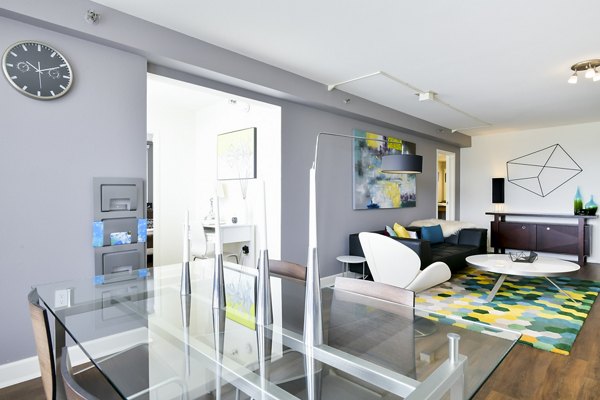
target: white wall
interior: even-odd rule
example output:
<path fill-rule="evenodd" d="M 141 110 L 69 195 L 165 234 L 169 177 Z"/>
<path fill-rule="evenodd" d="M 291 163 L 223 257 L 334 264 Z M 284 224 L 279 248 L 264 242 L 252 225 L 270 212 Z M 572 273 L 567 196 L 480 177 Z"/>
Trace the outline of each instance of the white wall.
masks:
<path fill-rule="evenodd" d="M 208 214 L 210 207 L 210 198 L 214 196 L 216 173 L 216 138 L 218 134 L 250 127 L 257 127 L 257 176 L 266 182 L 268 216 L 267 225 L 269 254 L 271 258 L 279 258 L 281 245 L 281 115 L 279 107 L 251 100 L 235 98 L 250 108 L 231 105 L 224 92 L 222 97 L 207 106 L 203 105 L 194 110 L 182 107 L 161 105 L 158 109 L 154 101 L 149 101 L 148 120 L 148 130 L 154 137 L 154 265 L 164 265 L 182 262 L 182 225 L 186 209 L 190 211 L 190 221 L 201 220 Z M 238 223 L 258 224 L 255 217 L 259 198 L 256 192 L 257 180 L 249 180 L 246 200 L 242 198 L 240 182 L 223 182 L 225 198 L 220 199 L 221 220 L 230 223 L 233 216 L 238 217 Z M 260 245 L 256 242 L 255 256 Z"/>
<path fill-rule="evenodd" d="M 248 180 L 247 197 L 243 199 L 240 181 L 223 181 L 225 197 L 220 200 L 221 218 L 230 223 L 232 216 L 238 217 L 238 223 L 257 224 L 258 208 L 260 204 L 260 197 L 257 192 L 259 180 L 264 180 L 266 191 L 268 248 L 270 257 L 276 259 L 280 258 L 281 250 L 281 114 L 280 107 L 247 99 L 238 99 L 238 104 L 242 102 L 250 106 L 247 110 L 243 107 L 232 105 L 225 100 L 197 112 L 197 132 L 199 139 L 196 144 L 198 151 L 205 155 L 202 160 L 198 159 L 196 173 L 197 179 L 203 183 L 197 187 L 202 190 L 198 194 L 199 203 L 196 211 L 201 217 L 207 214 L 209 207 L 209 200 L 214 194 L 206 189 L 212 189 L 217 170 L 206 166 L 216 166 L 216 136 L 220 134 L 251 127 L 257 127 L 257 180 Z M 215 149 L 207 153 L 206 149 Z M 257 242 L 256 253 L 259 247 Z"/>
<path fill-rule="evenodd" d="M 558 143 L 584 169 L 581 173 L 545 197 L 541 197 L 506 181 L 505 186 L 505 202 L 504 211 L 509 212 L 538 213 L 557 213 L 566 214 L 573 213 L 573 200 L 578 185 L 586 203 L 592 194 L 597 204 L 600 197 L 600 181 L 597 176 L 600 169 L 600 158 L 597 153 L 600 148 L 600 123 L 583 124 L 514 132 L 505 134 L 472 137 L 472 147 L 461 149 L 461 166 L 460 170 L 461 180 L 461 220 L 474 222 L 479 226 L 489 228 L 491 217 L 484 214 L 488 211 L 493 211 L 491 201 L 491 177 L 506 177 L 506 162 L 513 159 Z M 592 220 L 592 252 L 587 261 L 600 262 L 600 227 L 597 220 Z"/>
<path fill-rule="evenodd" d="M 154 252 L 153 265 L 165 265 L 182 262 L 183 225 L 186 210 L 192 210 L 198 202 L 195 196 L 194 183 L 194 171 L 195 161 L 198 157 L 195 148 L 196 139 L 195 120 L 195 113 L 187 110 L 169 109 L 155 110 L 149 109 L 148 116 L 148 130 L 153 134 L 154 150 L 154 240 L 153 244 Z"/>

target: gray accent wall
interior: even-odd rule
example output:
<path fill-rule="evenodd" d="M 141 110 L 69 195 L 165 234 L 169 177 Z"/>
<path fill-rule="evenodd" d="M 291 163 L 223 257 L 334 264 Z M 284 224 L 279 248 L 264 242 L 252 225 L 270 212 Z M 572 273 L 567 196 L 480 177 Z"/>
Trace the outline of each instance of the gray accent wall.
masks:
<path fill-rule="evenodd" d="M 26 295 L 32 284 L 90 276 L 94 273 L 91 225 L 93 219 L 92 178 L 98 176 L 144 177 L 146 140 L 146 81 L 147 59 L 155 63 L 154 72 L 279 105 L 282 109 L 282 258 L 301 263 L 306 263 L 308 236 L 308 172 L 313 160 L 316 134 L 323 131 L 351 134 L 355 127 L 416 142 L 417 153 L 424 157 L 424 171 L 417 179 L 417 208 L 393 210 L 352 211 L 352 141 L 339 138 L 323 137 L 319 156 L 318 183 L 319 252 L 322 276 L 338 272 L 341 268 L 335 257 L 348 252 L 348 234 L 364 230 L 382 229 L 385 224 L 407 223 L 415 219 L 434 217 L 435 208 L 435 148 L 456 152 L 459 171 L 459 147 L 471 143 L 460 135 L 455 143 L 445 137 L 435 138 L 437 128 L 432 124 L 360 99 L 351 103 L 352 111 L 341 109 L 343 92 L 327 93 L 323 85 L 242 57 L 243 62 L 235 63 L 240 56 L 151 24 L 141 25 L 130 17 L 100 7 L 101 23 L 97 26 L 86 24 L 82 14 L 95 3 L 72 0 L 47 3 L 7 0 L 2 5 L 17 10 L 22 6 L 23 15 L 0 7 L 0 50 L 19 40 L 36 39 L 51 43 L 71 61 L 75 76 L 73 91 L 60 99 L 45 103 L 25 97 L 4 82 L 0 82 L 0 112 L 3 118 L 0 130 L 0 268 L 2 275 L 0 292 L 2 329 L 0 333 L 0 365 L 32 356 L 35 352 L 26 304 Z M 209 65 L 212 69 L 209 79 L 201 74 Z M 236 78 L 215 80 L 225 74 Z M 173 40 L 166 44 L 164 36 Z"/>
<path fill-rule="evenodd" d="M 414 135 L 403 129 L 391 129 L 385 124 L 378 125 L 367 119 L 352 118 L 329 111 L 268 96 L 237 87 L 155 65 L 150 65 L 148 70 L 152 73 L 237 95 L 251 98 L 280 106 L 282 110 L 282 154 L 281 158 L 282 172 L 282 241 L 281 255 L 283 259 L 306 265 L 308 250 L 308 201 L 309 171 L 314 159 L 316 137 L 319 132 L 331 132 L 351 135 L 356 128 L 401 138 L 416 143 L 417 154 L 424 156 L 423 173 L 417 176 L 417 207 L 401 209 L 352 210 L 352 140 L 337 137 L 321 136 L 320 141 L 317 174 L 318 243 L 321 276 L 325 276 L 340 272 L 341 264 L 334 258 L 348 253 L 348 234 L 367 230 L 379 230 L 395 222 L 406 224 L 417 219 L 434 218 L 437 210 L 435 181 L 437 149 L 456 153 L 456 172 L 460 167 L 460 147 Z M 460 195 L 456 190 L 456 219 L 459 219 Z M 460 186 L 460 177 L 456 175 L 456 188 Z"/>
<path fill-rule="evenodd" d="M 416 143 L 417 154 L 423 155 L 423 173 L 417 176 L 417 207 L 396 209 L 354 210 L 352 202 L 353 178 L 352 150 L 353 140 L 322 135 L 319 140 L 319 151 L 317 169 L 317 217 L 319 265 L 322 277 L 343 271 L 342 266 L 336 260 L 336 256 L 348 254 L 348 235 L 352 233 L 384 229 L 385 225 L 392 225 L 396 222 L 406 225 L 416 219 L 435 218 L 436 202 L 436 148 L 456 153 L 457 171 L 459 167 L 459 148 L 420 138 L 398 130 L 393 130 L 364 121 L 340 116 L 296 104 L 290 104 L 282 108 L 282 255 L 290 260 L 306 265 L 308 242 L 308 196 L 309 170 L 313 162 L 316 137 L 319 132 L 331 132 L 351 135 L 355 128 L 397 137 Z M 457 193 L 456 203 L 461 204 Z"/>
<path fill-rule="evenodd" d="M 29 98 L 17 92 L 0 77 L 0 197 L 0 306 L 0 365 L 34 355 L 33 336 L 27 308 L 26 295 L 32 284 L 92 276 L 94 266 L 94 251 L 92 246 L 93 194 L 92 177 L 97 176 L 145 178 L 146 108 L 146 60 L 136 55 L 0 17 L 0 47 L 2 51 L 14 42 L 26 39 L 36 39 L 55 46 L 72 63 L 74 82 L 70 93 L 56 100 L 42 101 Z"/>

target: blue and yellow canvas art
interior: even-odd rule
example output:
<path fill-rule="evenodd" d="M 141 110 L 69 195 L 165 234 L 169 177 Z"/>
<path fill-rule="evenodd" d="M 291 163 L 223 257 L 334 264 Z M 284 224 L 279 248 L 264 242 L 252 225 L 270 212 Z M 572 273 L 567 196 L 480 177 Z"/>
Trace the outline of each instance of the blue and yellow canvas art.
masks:
<path fill-rule="evenodd" d="M 416 154 L 416 144 L 393 137 L 388 137 L 367 131 L 355 129 L 353 135 L 362 139 L 354 139 L 353 156 L 353 206 L 354 210 L 369 209 L 416 207 L 416 174 L 387 174 L 381 172 L 381 166 L 382 156 L 396 154 Z"/>

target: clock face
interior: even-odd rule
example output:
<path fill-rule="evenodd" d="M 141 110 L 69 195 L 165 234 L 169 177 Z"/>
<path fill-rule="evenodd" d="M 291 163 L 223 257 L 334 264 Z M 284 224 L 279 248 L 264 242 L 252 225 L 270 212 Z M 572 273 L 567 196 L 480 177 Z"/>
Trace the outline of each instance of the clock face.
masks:
<path fill-rule="evenodd" d="M 71 87 L 73 79 L 71 67 L 64 57 L 57 51 L 48 45 L 34 41 L 23 41 L 10 46 L 5 52 L 2 59 L 2 67 L 6 78 L 13 87 L 25 95 L 38 99 L 47 100 L 58 98 L 65 94 Z"/>

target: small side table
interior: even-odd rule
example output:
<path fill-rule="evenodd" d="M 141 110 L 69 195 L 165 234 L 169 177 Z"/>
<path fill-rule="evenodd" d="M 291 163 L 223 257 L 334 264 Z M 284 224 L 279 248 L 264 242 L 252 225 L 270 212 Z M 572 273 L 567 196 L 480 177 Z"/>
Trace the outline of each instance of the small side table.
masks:
<path fill-rule="evenodd" d="M 365 272 L 365 266 L 366 260 L 364 257 L 347 255 L 344 255 L 336 257 L 337 260 L 342 263 L 344 268 L 344 272 L 348 272 L 349 270 L 349 264 L 357 264 L 362 263 L 362 280 L 366 279 Z"/>

